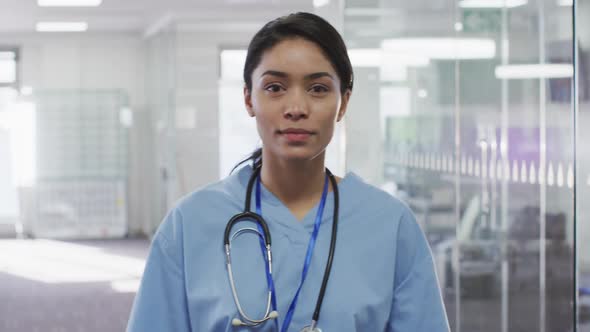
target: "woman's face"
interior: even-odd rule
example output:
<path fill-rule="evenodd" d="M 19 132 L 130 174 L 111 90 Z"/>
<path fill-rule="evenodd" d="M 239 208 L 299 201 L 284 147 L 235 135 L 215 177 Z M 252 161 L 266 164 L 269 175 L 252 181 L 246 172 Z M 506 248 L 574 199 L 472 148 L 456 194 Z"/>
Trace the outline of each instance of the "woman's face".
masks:
<path fill-rule="evenodd" d="M 343 95 L 340 91 L 340 79 L 328 58 L 323 53 L 320 47 L 314 43 L 301 38 L 283 40 L 263 54 L 261 61 L 252 74 L 252 90 L 244 89 L 245 102 L 248 113 L 256 118 L 258 131 L 263 143 L 263 147 L 266 153 L 283 160 L 310 160 L 322 154 L 333 136 L 335 123 L 343 117 L 350 95 L 350 91 Z"/>

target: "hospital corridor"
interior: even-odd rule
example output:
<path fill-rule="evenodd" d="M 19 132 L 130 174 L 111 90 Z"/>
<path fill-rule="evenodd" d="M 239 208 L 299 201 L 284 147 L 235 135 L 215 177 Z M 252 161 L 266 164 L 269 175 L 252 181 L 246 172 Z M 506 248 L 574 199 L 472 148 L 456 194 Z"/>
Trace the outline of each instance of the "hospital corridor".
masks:
<path fill-rule="evenodd" d="M 0 0 L 0 332 L 135 332 L 153 324 L 153 332 L 162 332 L 162 317 L 169 317 L 171 332 L 320 331 L 397 331 L 412 310 L 433 319 L 417 319 L 412 332 L 438 323 L 441 331 L 466 332 L 590 332 L 590 0 Z M 324 182 L 301 188 L 303 168 L 312 180 L 316 168 Z M 243 212 L 252 224 L 238 230 L 229 218 Z M 297 189 L 307 197 L 290 205 Z M 404 296 L 404 286 L 420 290 Z M 421 308 L 420 297 L 433 306 Z M 249 213 L 267 218 L 263 224 Z"/>

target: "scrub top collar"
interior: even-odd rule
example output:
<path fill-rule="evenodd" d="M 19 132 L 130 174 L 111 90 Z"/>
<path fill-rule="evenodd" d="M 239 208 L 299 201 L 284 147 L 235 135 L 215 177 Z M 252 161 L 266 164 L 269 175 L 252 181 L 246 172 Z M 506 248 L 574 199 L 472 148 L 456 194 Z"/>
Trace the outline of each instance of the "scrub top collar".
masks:
<path fill-rule="evenodd" d="M 313 230 L 316 213 L 320 202 L 318 201 L 314 207 L 308 211 L 302 220 L 298 220 L 292 213 L 273 193 L 268 190 L 261 181 L 261 194 L 262 214 L 263 218 L 267 219 L 271 228 L 273 223 L 297 232 L 303 232 L 311 234 Z M 352 172 L 348 172 L 338 184 L 340 199 L 340 217 L 342 216 L 345 208 L 343 194 L 351 184 L 351 182 L 360 180 L 357 175 Z M 321 222 L 323 227 L 332 223 L 333 209 L 333 192 L 329 191 L 327 197 L 325 207 Z M 248 165 L 238 170 L 238 177 L 244 198 L 248 181 L 252 172 L 252 167 Z M 251 204 L 251 210 L 256 212 L 255 197 L 255 191 L 253 188 Z M 270 216 L 281 216 L 274 218 Z"/>

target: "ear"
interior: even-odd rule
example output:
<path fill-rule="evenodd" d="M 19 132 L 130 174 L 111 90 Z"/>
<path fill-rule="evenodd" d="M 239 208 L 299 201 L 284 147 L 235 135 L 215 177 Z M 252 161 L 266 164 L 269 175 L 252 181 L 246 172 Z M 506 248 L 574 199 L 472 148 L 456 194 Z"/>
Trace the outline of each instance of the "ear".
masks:
<path fill-rule="evenodd" d="M 244 86 L 243 93 L 244 91 L 244 101 L 246 109 L 251 118 L 255 116 L 253 109 L 251 97 L 251 91 L 246 87 L 248 86 Z"/>
<path fill-rule="evenodd" d="M 347 109 L 348 103 L 350 99 L 351 94 L 351 90 L 349 89 L 348 89 L 343 96 L 341 102 L 340 108 L 338 112 L 337 118 L 337 122 L 341 121 L 345 114 Z"/>

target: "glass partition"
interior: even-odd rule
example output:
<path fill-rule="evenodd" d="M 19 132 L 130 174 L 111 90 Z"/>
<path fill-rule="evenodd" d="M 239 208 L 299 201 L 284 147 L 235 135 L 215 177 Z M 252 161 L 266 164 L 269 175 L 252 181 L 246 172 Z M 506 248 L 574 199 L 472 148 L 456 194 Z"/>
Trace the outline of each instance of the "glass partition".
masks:
<path fill-rule="evenodd" d="M 586 1 L 575 1 L 575 36 L 577 55 L 575 60 L 576 70 L 575 95 L 574 95 L 576 135 L 575 165 L 576 169 L 575 174 L 576 237 L 577 267 L 577 318 L 579 325 L 578 332 L 590 332 L 590 206 L 586 203 L 590 193 L 590 151 L 587 146 L 590 139 L 590 133 L 587 129 L 590 125 L 590 52 L 588 48 L 590 44 L 590 27 L 587 21 L 590 14 L 590 4 Z"/>
<path fill-rule="evenodd" d="M 344 34 L 349 46 L 358 84 L 347 115 L 347 167 L 409 203 L 431 244 L 452 331 L 573 331 L 575 275 L 574 179 L 573 64 L 573 27 L 572 4 L 553 0 L 456 1 L 347 1 L 344 10 Z M 360 131 L 379 135 L 365 135 L 362 140 L 353 139 Z M 366 146 L 376 146 L 376 152 Z"/>

